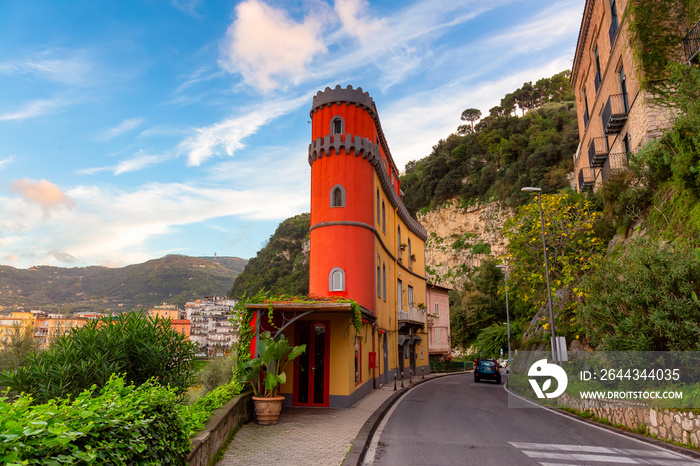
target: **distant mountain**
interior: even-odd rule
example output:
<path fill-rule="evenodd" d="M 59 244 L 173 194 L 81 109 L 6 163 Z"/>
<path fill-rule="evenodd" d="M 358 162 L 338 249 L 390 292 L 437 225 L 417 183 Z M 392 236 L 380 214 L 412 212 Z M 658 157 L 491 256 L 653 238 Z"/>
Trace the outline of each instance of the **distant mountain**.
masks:
<path fill-rule="evenodd" d="M 242 271 L 247 263 L 245 259 L 230 257 L 211 257 L 201 258 L 178 255 L 169 255 L 162 258 L 120 268 L 111 268 L 95 266 L 78 268 L 67 268 L 39 266 L 28 269 L 18 269 L 8 266 L 0 266 L 0 309 L 11 310 L 19 306 L 25 310 L 38 309 L 52 311 L 67 310 L 73 312 L 81 311 L 124 310 L 151 306 L 164 303 L 182 306 L 188 301 L 207 296 L 226 296 L 235 279 Z"/>

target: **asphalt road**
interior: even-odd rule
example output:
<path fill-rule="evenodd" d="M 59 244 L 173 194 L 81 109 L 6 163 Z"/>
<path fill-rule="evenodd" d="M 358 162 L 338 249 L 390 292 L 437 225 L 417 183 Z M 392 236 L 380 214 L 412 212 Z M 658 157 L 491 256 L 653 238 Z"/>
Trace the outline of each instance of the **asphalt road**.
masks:
<path fill-rule="evenodd" d="M 508 395 L 503 386 L 490 382 L 474 383 L 472 373 L 439 378 L 417 386 L 398 401 L 387 414 L 375 433 L 366 456 L 365 464 L 388 465 L 601 465 L 629 464 L 678 465 L 700 464 L 697 460 L 649 443 L 643 442 L 540 408 L 521 409 L 508 407 Z"/>

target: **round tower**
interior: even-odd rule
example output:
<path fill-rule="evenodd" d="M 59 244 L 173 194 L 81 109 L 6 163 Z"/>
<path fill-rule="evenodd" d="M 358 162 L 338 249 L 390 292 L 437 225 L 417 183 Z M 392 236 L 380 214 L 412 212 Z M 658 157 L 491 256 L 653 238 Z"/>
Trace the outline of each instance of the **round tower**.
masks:
<path fill-rule="evenodd" d="M 340 296 L 355 299 L 362 307 L 375 311 L 375 281 L 374 170 L 373 165 L 380 164 L 382 159 L 376 122 L 376 110 L 373 99 L 360 88 L 335 86 L 316 93 L 310 114 L 312 123 L 312 141 L 309 147 L 309 162 L 311 169 L 310 294 L 322 296 Z"/>

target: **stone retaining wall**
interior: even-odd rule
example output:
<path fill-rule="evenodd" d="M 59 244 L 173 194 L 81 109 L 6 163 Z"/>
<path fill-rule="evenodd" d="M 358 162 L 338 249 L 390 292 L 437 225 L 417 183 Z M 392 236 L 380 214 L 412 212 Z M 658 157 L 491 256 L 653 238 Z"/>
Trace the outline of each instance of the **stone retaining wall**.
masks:
<path fill-rule="evenodd" d="M 613 424 L 621 424 L 633 430 L 647 427 L 650 434 L 655 435 L 659 438 L 673 441 L 696 447 L 700 446 L 700 415 L 690 412 L 651 408 L 645 404 L 623 401 L 583 400 L 571 398 L 566 393 L 558 398 L 558 403 L 583 412 L 587 410 L 599 418 L 606 418 Z"/>
<path fill-rule="evenodd" d="M 214 412 L 202 431 L 192 437 L 192 448 L 187 458 L 189 466 L 209 466 L 213 465 L 220 450 L 232 434 L 239 426 L 252 420 L 254 411 L 252 400 L 252 392 L 246 392 L 235 397 L 222 407 Z"/>

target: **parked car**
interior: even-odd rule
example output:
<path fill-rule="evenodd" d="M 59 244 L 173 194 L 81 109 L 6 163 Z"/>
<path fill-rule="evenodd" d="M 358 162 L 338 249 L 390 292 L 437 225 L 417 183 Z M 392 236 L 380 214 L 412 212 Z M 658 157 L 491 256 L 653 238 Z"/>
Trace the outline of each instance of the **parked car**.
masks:
<path fill-rule="evenodd" d="M 478 362 L 474 370 L 474 381 L 479 382 L 482 380 L 494 380 L 497 384 L 501 384 L 501 376 L 498 365 L 497 361 L 493 359 L 482 359 L 478 361 Z"/>

